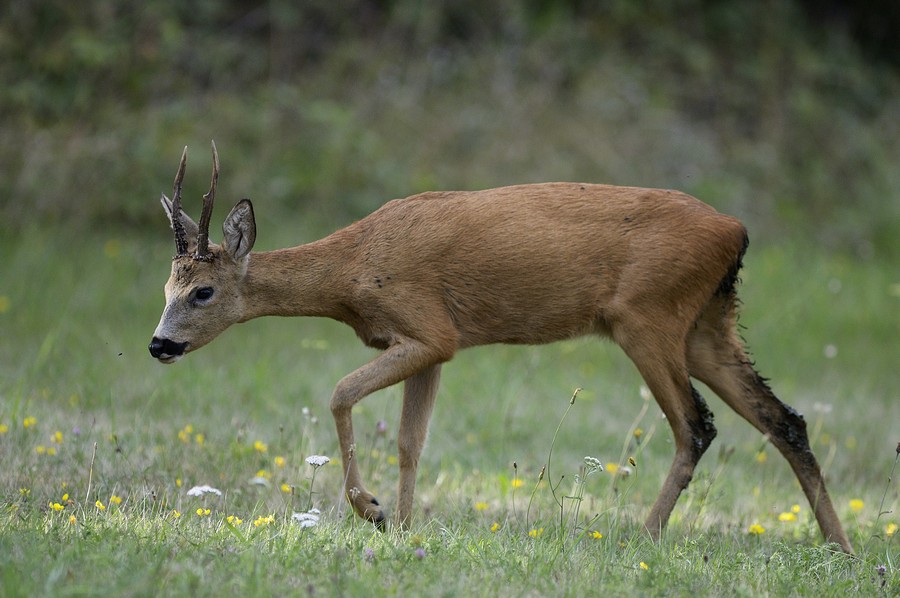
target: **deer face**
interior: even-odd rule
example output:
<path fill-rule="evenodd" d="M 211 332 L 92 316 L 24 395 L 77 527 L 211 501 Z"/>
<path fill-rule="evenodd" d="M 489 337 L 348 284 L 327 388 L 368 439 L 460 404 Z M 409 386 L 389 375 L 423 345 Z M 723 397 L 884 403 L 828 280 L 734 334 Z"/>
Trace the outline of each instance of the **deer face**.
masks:
<path fill-rule="evenodd" d="M 221 246 L 208 244 L 208 225 L 212 210 L 218 172 L 218 158 L 213 144 L 213 180 L 209 193 L 204 196 L 204 207 L 199 226 L 181 211 L 180 194 L 186 159 L 186 148 L 176 177 L 174 197 L 171 201 L 163 195 L 162 202 L 175 234 L 177 254 L 173 260 L 171 274 L 165 286 L 166 305 L 149 347 L 151 355 L 163 363 L 173 363 L 185 354 L 208 343 L 232 324 L 241 320 L 244 308 L 241 290 L 247 267 L 248 256 L 255 240 L 255 221 L 250 200 L 243 199 L 232 209 L 223 226 L 224 240 Z"/>

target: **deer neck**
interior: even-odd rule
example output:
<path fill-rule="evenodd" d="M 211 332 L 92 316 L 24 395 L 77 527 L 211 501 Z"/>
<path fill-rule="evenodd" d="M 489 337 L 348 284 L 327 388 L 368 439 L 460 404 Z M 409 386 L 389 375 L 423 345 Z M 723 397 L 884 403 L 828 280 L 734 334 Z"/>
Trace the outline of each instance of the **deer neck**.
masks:
<path fill-rule="evenodd" d="M 250 254 L 244 281 L 244 321 L 263 316 L 317 316 L 341 319 L 345 309 L 343 300 L 346 281 L 341 275 L 342 266 L 347 263 L 346 255 L 328 239 L 288 249 Z"/>

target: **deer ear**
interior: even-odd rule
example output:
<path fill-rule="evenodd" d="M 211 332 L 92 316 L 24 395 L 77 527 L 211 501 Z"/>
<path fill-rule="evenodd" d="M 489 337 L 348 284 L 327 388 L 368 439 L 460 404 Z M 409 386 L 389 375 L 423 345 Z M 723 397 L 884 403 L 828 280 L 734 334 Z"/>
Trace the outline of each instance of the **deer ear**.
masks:
<path fill-rule="evenodd" d="M 249 254 L 255 242 L 256 230 L 255 220 L 252 205 L 249 199 L 241 199 L 235 206 L 225 220 L 223 227 L 224 238 L 223 245 L 225 250 L 233 259 L 238 260 Z"/>
<path fill-rule="evenodd" d="M 188 215 L 181 211 L 180 214 L 180 220 L 187 237 L 191 253 L 195 247 L 197 237 L 199 230 L 198 224 L 193 221 Z M 172 202 L 164 193 L 160 200 L 171 226 L 172 224 Z"/>

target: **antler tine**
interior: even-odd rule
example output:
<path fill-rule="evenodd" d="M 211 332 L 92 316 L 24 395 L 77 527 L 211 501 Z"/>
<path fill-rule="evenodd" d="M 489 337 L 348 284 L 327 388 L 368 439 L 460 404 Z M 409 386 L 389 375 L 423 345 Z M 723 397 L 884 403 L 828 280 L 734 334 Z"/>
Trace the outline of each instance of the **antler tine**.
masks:
<path fill-rule="evenodd" d="M 199 259 L 205 259 L 209 257 L 208 243 L 209 241 L 208 236 L 209 226 L 213 208 L 219 171 L 219 161 L 215 143 L 216 142 L 212 141 L 212 150 L 213 166 L 210 189 L 208 193 L 203 196 L 203 208 L 199 224 L 198 240 L 196 256 Z"/>
<path fill-rule="evenodd" d="M 188 254 L 188 243 L 185 230 L 180 217 L 182 211 L 181 202 L 182 184 L 186 168 L 187 148 L 185 145 L 173 186 L 173 192 L 171 222 L 175 237 L 177 255 L 182 256 Z"/>

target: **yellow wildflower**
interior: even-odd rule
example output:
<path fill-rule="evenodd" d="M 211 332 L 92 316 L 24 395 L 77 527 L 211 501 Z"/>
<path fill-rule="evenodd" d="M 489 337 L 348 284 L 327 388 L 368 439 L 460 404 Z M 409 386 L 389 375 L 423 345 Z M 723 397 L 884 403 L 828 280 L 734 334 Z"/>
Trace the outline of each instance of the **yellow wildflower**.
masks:
<path fill-rule="evenodd" d="M 884 529 L 886 536 L 891 537 L 896 533 L 898 529 L 898 525 L 892 522 L 886 525 Z"/>
<path fill-rule="evenodd" d="M 208 516 L 211 514 L 211 510 L 209 508 L 203 509 L 205 508 L 198 508 L 196 511 L 197 516 L 203 517 L 204 516 Z"/>
<path fill-rule="evenodd" d="M 291 493 L 292 491 L 292 487 L 286 483 L 283 483 L 280 488 L 282 492 L 287 493 Z"/>
<path fill-rule="evenodd" d="M 524 485 L 524 481 L 520 478 L 516 478 L 512 480 L 511 484 L 512 488 L 519 488 L 523 486 Z"/>
<path fill-rule="evenodd" d="M 62 500 L 63 502 L 67 502 L 69 499 L 69 495 L 68 493 L 64 493 L 63 497 L 62 495 Z"/>
<path fill-rule="evenodd" d="M 762 450 L 757 453 L 755 458 L 756 462 L 762 464 L 766 462 L 767 460 L 767 453 Z"/>
<path fill-rule="evenodd" d="M 480 501 L 475 503 L 474 508 L 478 511 L 483 511 L 487 510 L 489 506 L 487 502 Z"/>
<path fill-rule="evenodd" d="M 111 495 L 109 501 L 110 504 L 120 505 L 122 501 L 122 498 L 116 495 Z"/>
<path fill-rule="evenodd" d="M 794 504 L 791 509 L 791 512 L 795 514 L 799 514 L 801 510 L 801 508 L 799 504 Z"/>
<path fill-rule="evenodd" d="M 282 456 L 276 456 L 274 459 L 274 464 L 278 467 L 284 467 L 286 463 L 286 459 Z"/>
<path fill-rule="evenodd" d="M 755 535 L 760 535 L 765 533 L 765 528 L 757 523 L 751 525 L 748 529 L 748 533 Z"/>
<path fill-rule="evenodd" d="M 387 456 L 386 460 L 389 465 L 395 465 L 398 463 L 398 459 L 396 455 L 391 454 Z"/>
<path fill-rule="evenodd" d="M 229 524 L 236 525 L 241 525 L 243 521 L 243 520 L 238 517 L 233 515 L 229 515 L 226 519 L 226 520 Z"/>
<path fill-rule="evenodd" d="M 864 507 L 864 502 L 860 499 L 850 499 L 849 503 L 850 510 L 856 513 L 860 512 Z"/>
<path fill-rule="evenodd" d="M 53 442 L 57 444 L 61 444 L 63 441 L 63 435 L 61 431 L 57 430 L 53 435 L 51 438 L 51 442 Z"/>
<path fill-rule="evenodd" d="M 254 442 L 253 447 L 257 452 L 262 453 L 266 453 L 268 449 L 267 445 L 263 442 L 259 440 L 258 440 Z"/>
<path fill-rule="evenodd" d="M 603 538 L 603 534 L 598 531 L 594 530 L 590 535 L 592 538 L 598 540 Z"/>
<path fill-rule="evenodd" d="M 70 525 L 74 525 L 76 522 L 77 521 L 75 516 L 73 513 L 69 518 L 69 523 Z"/>
<path fill-rule="evenodd" d="M 96 508 L 101 511 L 102 511 L 106 510 L 106 506 L 99 500 L 98 499 L 95 503 Z"/>
<path fill-rule="evenodd" d="M 205 441 L 205 435 L 201 433 L 197 433 L 195 436 L 195 440 L 198 445 L 203 446 L 203 445 Z"/>
<path fill-rule="evenodd" d="M 5 434 L 8 432 L 9 428 L 7 424 L 0 424 L 0 434 Z"/>
<path fill-rule="evenodd" d="M 23 419 L 23 427 L 26 429 L 35 426 L 37 423 L 37 419 L 32 416 L 28 416 Z"/>
<path fill-rule="evenodd" d="M 778 519 L 781 522 L 793 522 L 797 520 L 796 514 L 792 512 L 783 512 L 779 514 Z"/>
<path fill-rule="evenodd" d="M 640 569 L 645 570 L 649 570 L 649 566 L 644 562 L 642 560 L 639 564 Z"/>
<path fill-rule="evenodd" d="M 178 511 L 179 510 L 173 509 L 172 513 L 172 517 L 175 519 L 176 519 L 181 517 L 181 513 Z"/>
<path fill-rule="evenodd" d="M 634 430 L 633 434 L 636 439 L 640 439 L 641 438 L 643 434 L 643 430 L 639 427 Z"/>
<path fill-rule="evenodd" d="M 46 454 L 49 456 L 54 456 L 58 453 L 54 447 L 48 447 L 46 450 Z"/>
<path fill-rule="evenodd" d="M 533 538 L 539 537 L 539 536 L 543 534 L 544 530 L 544 528 L 540 528 L 536 529 L 531 529 L 529 532 L 529 536 Z"/>
<path fill-rule="evenodd" d="M 607 463 L 605 467 L 605 469 L 609 474 L 614 475 L 618 472 L 619 468 L 618 464 L 612 463 Z"/>
<path fill-rule="evenodd" d="M 64 509 L 64 505 L 63 505 L 59 503 L 54 503 L 52 502 L 48 505 L 55 511 L 60 511 Z"/>
<path fill-rule="evenodd" d="M 46 454 L 47 450 L 45 446 L 43 445 L 39 445 L 35 447 L 35 450 L 38 455 L 42 455 Z"/>
<path fill-rule="evenodd" d="M 490 530 L 492 532 L 497 532 L 500 528 L 500 524 L 497 522 L 495 522 L 491 525 Z"/>
<path fill-rule="evenodd" d="M 252 524 L 257 527 L 270 524 L 275 522 L 274 514 L 266 517 L 264 516 L 259 516 Z"/>
<path fill-rule="evenodd" d="M 261 478 L 268 479 L 271 477 L 271 473 L 264 469 L 262 469 L 257 471 L 256 476 L 257 478 Z"/>
<path fill-rule="evenodd" d="M 176 486 L 176 487 L 180 488 L 182 486 L 182 482 L 181 478 L 176 478 L 175 482 Z"/>

